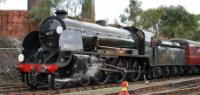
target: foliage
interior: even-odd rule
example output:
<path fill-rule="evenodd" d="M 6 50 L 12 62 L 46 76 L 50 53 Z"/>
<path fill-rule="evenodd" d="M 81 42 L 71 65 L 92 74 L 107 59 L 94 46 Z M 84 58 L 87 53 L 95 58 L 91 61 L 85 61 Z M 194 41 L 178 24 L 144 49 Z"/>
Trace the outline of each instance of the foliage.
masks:
<path fill-rule="evenodd" d="M 80 19 L 81 17 L 81 13 L 82 1 L 84 0 L 37 0 L 36 4 L 29 12 L 28 18 L 31 23 L 36 23 L 36 24 L 41 22 L 44 19 L 54 13 L 51 12 L 58 10 L 65 9 L 68 13 L 68 17 L 72 19 Z"/>
<path fill-rule="evenodd" d="M 94 6 L 91 4 L 95 1 L 93 0 L 84 0 L 84 1 L 82 5 L 82 14 L 81 15 L 83 19 L 93 19 L 94 21 L 95 17 Z"/>
<path fill-rule="evenodd" d="M 168 7 L 161 7 L 158 9 L 162 9 L 166 12 L 161 16 L 160 20 L 161 18 L 160 30 L 161 34 L 170 38 L 175 37 L 182 38 L 184 38 L 196 40 L 200 39 L 197 36 L 196 38 L 198 26 L 197 20 L 197 16 L 193 14 L 188 13 L 184 8 L 185 7 L 179 6 L 170 6 Z"/>
<path fill-rule="evenodd" d="M 125 12 L 130 14 L 131 15 L 127 18 L 130 20 L 135 21 L 134 23 L 136 23 L 137 19 L 136 21 L 136 18 L 138 15 L 142 10 L 140 7 L 141 6 L 141 2 L 140 2 L 136 0 L 130 0 L 129 8 L 126 9 Z"/>
<path fill-rule="evenodd" d="M 121 14 L 120 16 L 121 20 L 122 23 L 123 21 L 123 23 L 127 21 L 127 20 L 133 22 L 134 24 L 134 26 L 139 26 L 140 22 L 139 21 L 138 15 L 142 12 L 141 6 L 141 2 L 140 2 L 137 0 L 130 0 L 129 3 L 128 9 L 127 7 L 125 10 L 125 14 Z"/>
<path fill-rule="evenodd" d="M 123 23 L 125 23 L 128 19 L 126 15 L 124 14 L 120 14 L 120 21 Z"/>
<path fill-rule="evenodd" d="M 140 11 L 138 15 L 129 13 L 129 15 L 130 16 L 126 17 L 122 15 L 119 17 L 121 17 L 121 21 L 125 21 L 127 19 L 130 21 L 134 21 L 134 19 L 140 18 L 138 21 L 139 24 L 142 28 L 147 29 L 152 28 L 155 30 L 159 30 L 161 36 L 163 36 L 169 38 L 177 37 L 180 38 L 184 38 L 194 40 L 200 40 L 200 31 L 198 30 L 199 24 L 198 26 L 198 21 L 200 21 L 200 17 L 199 15 L 195 15 L 187 12 L 184 7 L 179 5 L 180 6 L 168 6 L 170 7 L 162 6 L 158 7 L 160 8 L 153 9 L 149 9 L 145 11 Z M 134 26 L 138 26 L 138 24 L 133 24 Z M 131 8 L 130 5 L 133 6 L 130 3 L 129 8 Z M 134 6 L 137 7 L 139 6 Z M 130 19 L 131 18 L 133 19 Z"/>
<path fill-rule="evenodd" d="M 28 18 L 30 22 L 35 23 L 39 23 L 40 22 L 45 18 L 49 16 L 50 16 L 50 9 L 52 5 L 52 1 L 50 0 L 38 0 L 36 4 L 29 12 Z"/>
<path fill-rule="evenodd" d="M 164 10 L 160 9 L 149 9 L 145 11 L 143 11 L 140 15 L 140 21 L 142 28 L 143 28 L 155 27 L 156 29 L 156 25 L 157 25 L 159 21 L 162 16 L 163 14 L 164 16 Z"/>
<path fill-rule="evenodd" d="M 76 17 L 80 16 L 80 13 L 82 5 L 82 0 L 60 0 L 60 1 L 57 6 L 57 9 L 65 9 L 68 13 L 68 15 L 72 17 Z"/>

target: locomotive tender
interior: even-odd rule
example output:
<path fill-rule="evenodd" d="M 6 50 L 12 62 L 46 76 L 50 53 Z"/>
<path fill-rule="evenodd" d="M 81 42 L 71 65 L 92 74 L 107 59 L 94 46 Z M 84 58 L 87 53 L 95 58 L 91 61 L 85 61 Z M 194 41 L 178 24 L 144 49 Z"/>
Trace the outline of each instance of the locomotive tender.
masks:
<path fill-rule="evenodd" d="M 169 41 L 164 41 L 159 43 L 152 41 L 153 34 L 133 27 L 125 27 L 117 28 L 105 26 L 72 20 L 67 18 L 63 18 L 56 16 L 51 16 L 44 20 L 40 27 L 38 31 L 31 32 L 24 38 L 23 43 L 23 47 L 22 54 L 20 54 L 18 58 L 19 62 L 16 66 L 20 73 L 21 73 L 22 81 L 26 83 L 29 87 L 34 88 L 40 85 L 46 85 L 50 88 L 58 87 L 65 84 L 70 82 L 77 83 L 81 85 L 88 85 L 91 83 L 104 84 L 108 82 L 121 82 L 122 80 L 135 81 L 142 78 L 144 74 L 151 78 L 157 78 L 162 76 L 181 75 L 187 72 L 191 74 L 192 73 L 199 73 L 200 55 L 200 43 L 192 41 L 181 39 L 173 39 Z M 193 51 L 195 47 L 195 51 Z"/>

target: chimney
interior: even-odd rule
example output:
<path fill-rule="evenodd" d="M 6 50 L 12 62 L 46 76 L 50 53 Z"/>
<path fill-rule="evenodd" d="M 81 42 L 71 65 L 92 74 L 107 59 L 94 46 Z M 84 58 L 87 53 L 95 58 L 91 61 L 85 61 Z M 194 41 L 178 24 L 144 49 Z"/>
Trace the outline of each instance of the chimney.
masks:
<path fill-rule="evenodd" d="M 28 0 L 28 10 L 31 10 L 34 5 L 36 4 L 37 0 Z"/>
<path fill-rule="evenodd" d="M 64 10 L 57 10 L 55 13 L 57 16 L 63 19 L 65 18 L 68 13 Z"/>

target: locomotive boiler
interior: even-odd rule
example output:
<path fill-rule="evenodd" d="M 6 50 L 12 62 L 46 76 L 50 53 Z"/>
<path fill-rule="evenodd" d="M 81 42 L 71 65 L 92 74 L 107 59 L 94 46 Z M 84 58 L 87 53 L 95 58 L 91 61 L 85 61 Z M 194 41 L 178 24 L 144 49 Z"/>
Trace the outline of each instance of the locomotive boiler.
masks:
<path fill-rule="evenodd" d="M 38 31 L 31 32 L 24 38 L 23 43 L 23 48 L 22 52 L 19 56 L 19 62 L 16 66 L 21 73 L 22 80 L 31 88 L 35 88 L 40 85 L 46 85 L 51 88 L 58 87 L 65 84 L 70 83 L 77 83 L 81 85 L 88 85 L 91 83 L 104 84 L 108 82 L 120 82 L 125 79 L 132 81 L 138 80 L 144 73 L 149 63 L 148 61 L 148 57 L 144 55 L 145 44 L 145 40 L 144 33 L 140 30 L 136 28 L 132 27 L 125 27 L 117 28 L 95 24 L 77 21 L 66 18 L 62 18 L 57 16 L 52 16 L 44 20 L 40 27 Z"/>

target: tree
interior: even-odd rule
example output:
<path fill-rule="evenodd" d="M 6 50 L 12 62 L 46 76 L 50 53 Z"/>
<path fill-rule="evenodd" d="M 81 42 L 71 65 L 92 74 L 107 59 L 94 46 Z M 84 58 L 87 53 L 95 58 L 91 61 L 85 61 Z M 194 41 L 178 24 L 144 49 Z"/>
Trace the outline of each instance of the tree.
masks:
<path fill-rule="evenodd" d="M 36 24 L 41 22 L 42 20 L 51 15 L 57 10 L 65 9 L 68 13 L 68 17 L 72 19 L 80 19 L 80 16 L 82 4 L 82 0 L 37 0 L 36 5 L 29 11 L 29 15 L 28 18 L 31 23 L 36 23 Z M 53 8 L 53 12 L 52 10 Z"/>
<path fill-rule="evenodd" d="M 125 23 L 128 19 L 126 15 L 124 14 L 120 14 L 120 21 L 123 23 Z"/>
<path fill-rule="evenodd" d="M 38 0 L 36 3 L 36 4 L 29 12 L 28 18 L 30 22 L 35 23 L 39 23 L 45 18 L 49 16 L 50 16 L 51 12 L 50 14 L 50 9 L 52 5 L 53 5 L 51 0 Z"/>
<path fill-rule="evenodd" d="M 120 16 L 121 20 L 121 22 L 124 22 L 128 20 L 129 21 L 133 22 L 133 25 L 136 26 L 140 26 L 140 21 L 138 17 L 138 16 L 142 11 L 141 6 L 141 2 L 140 2 L 137 0 L 130 0 L 129 3 L 128 9 L 127 7 L 125 10 L 125 14 L 121 14 Z"/>
<path fill-rule="evenodd" d="M 152 27 L 156 28 L 155 27 L 159 22 L 161 18 L 161 16 L 165 15 L 164 14 L 164 10 L 162 9 L 149 9 L 145 11 L 143 11 L 140 15 L 141 20 L 140 18 L 140 20 L 142 28 L 147 28 Z"/>
<path fill-rule="evenodd" d="M 82 19 L 89 19 L 95 21 L 95 9 L 93 3 L 94 5 L 94 0 L 83 0 L 82 9 L 82 14 L 81 12 Z"/>
<path fill-rule="evenodd" d="M 195 40 L 200 39 L 196 37 L 197 32 L 196 32 L 198 28 L 197 17 L 196 15 L 188 13 L 185 9 L 184 7 L 180 6 L 170 6 L 168 7 L 161 7 L 158 9 L 163 9 L 165 13 L 161 16 L 161 21 L 160 30 L 161 34 L 170 38 L 174 37 L 183 38 L 191 39 Z"/>
<path fill-rule="evenodd" d="M 149 9 L 145 11 L 144 11 L 140 14 L 140 18 L 141 26 L 146 29 L 151 28 L 153 28 L 153 30 L 157 30 L 159 29 L 160 34 L 166 38 L 172 38 L 174 37 L 183 38 L 197 40 L 199 39 L 198 35 L 199 35 L 197 31 L 198 27 L 198 16 L 197 16 L 193 14 L 188 13 L 184 8 L 185 7 L 179 6 L 171 6 L 167 7 L 163 6 L 158 7 L 160 8 L 154 9 Z"/>
<path fill-rule="evenodd" d="M 133 26 L 134 26 L 146 29 L 151 29 L 156 30 L 155 34 L 159 30 L 159 34 L 162 36 L 169 38 L 177 37 L 180 38 L 184 38 L 194 40 L 200 40 L 200 17 L 199 15 L 195 15 L 187 12 L 183 6 L 168 6 L 170 7 L 162 6 L 158 7 L 160 8 L 153 9 L 149 9 L 145 11 L 142 11 L 140 7 L 141 3 L 136 0 L 130 0 L 130 2 L 129 7 L 125 9 L 125 13 L 127 14 L 122 14 L 120 15 L 121 21 L 122 22 L 130 21 L 133 22 Z"/>
<path fill-rule="evenodd" d="M 81 9 L 82 5 L 82 0 L 60 0 L 60 1 L 57 6 L 57 9 L 64 9 L 68 12 L 68 16 L 75 17 L 80 16 Z"/>

